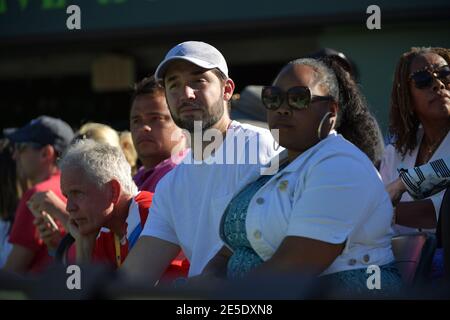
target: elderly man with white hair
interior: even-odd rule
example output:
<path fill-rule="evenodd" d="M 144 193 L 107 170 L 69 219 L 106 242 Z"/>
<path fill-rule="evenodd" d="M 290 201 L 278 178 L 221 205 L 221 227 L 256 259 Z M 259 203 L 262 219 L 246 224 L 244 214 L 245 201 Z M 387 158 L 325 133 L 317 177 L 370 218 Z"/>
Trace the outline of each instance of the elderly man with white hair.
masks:
<path fill-rule="evenodd" d="M 105 262 L 117 268 L 121 265 L 137 239 L 147 218 L 153 194 L 145 191 L 138 192 L 131 176 L 131 169 L 122 152 L 118 148 L 87 139 L 79 141 L 70 146 L 60 163 L 61 173 L 61 189 L 67 200 L 67 210 L 70 216 L 69 223 L 69 231 L 75 239 L 76 254 L 78 263 L 98 262 Z"/>

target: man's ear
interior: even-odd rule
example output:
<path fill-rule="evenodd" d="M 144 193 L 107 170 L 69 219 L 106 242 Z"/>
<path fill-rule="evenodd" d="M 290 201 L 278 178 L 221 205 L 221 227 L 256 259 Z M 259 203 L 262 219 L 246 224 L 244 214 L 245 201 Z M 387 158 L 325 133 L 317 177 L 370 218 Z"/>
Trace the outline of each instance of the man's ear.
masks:
<path fill-rule="evenodd" d="M 228 78 L 229 79 L 225 80 L 224 91 L 224 100 L 226 101 L 230 101 L 232 97 L 235 87 L 235 85 L 232 79 Z"/>
<path fill-rule="evenodd" d="M 41 158 L 45 160 L 47 162 L 55 162 L 56 158 L 56 151 L 53 146 L 49 145 L 45 145 L 40 151 L 40 154 Z"/>
<path fill-rule="evenodd" d="M 120 198 L 121 192 L 121 186 L 119 182 L 116 180 L 114 179 L 109 182 L 110 186 L 111 196 L 111 202 L 115 205 L 117 204 Z"/>

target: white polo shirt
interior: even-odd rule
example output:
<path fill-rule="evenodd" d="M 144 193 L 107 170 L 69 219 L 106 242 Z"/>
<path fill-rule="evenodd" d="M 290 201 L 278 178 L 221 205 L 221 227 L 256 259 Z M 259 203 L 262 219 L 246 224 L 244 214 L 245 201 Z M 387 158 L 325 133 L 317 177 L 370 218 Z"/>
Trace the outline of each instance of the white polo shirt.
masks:
<path fill-rule="evenodd" d="M 282 148 L 275 150 L 273 137 L 268 130 L 250 125 L 232 121 L 223 143 L 214 155 L 199 164 L 195 164 L 191 152 L 188 153 L 183 162 L 171 171 L 158 183 L 148 218 L 141 236 L 153 236 L 179 245 L 190 262 L 189 276 L 200 274 L 204 267 L 223 245 L 219 235 L 219 225 L 222 215 L 233 196 L 249 183 L 254 181 L 260 176 L 262 167 L 270 161 Z M 232 157 L 237 164 L 229 163 Z"/>
<path fill-rule="evenodd" d="M 333 130 L 328 137 L 302 154 L 265 184 L 253 197 L 248 208 L 246 224 L 247 237 L 253 248 L 263 260 L 267 260 L 272 256 L 286 236 L 299 236 L 335 244 L 346 242 L 345 249 L 321 275 L 352 269 L 365 268 L 372 264 L 382 265 L 392 262 L 394 258 L 391 248 L 392 229 L 391 231 L 392 207 L 391 202 L 378 173 L 366 155 Z"/>
<path fill-rule="evenodd" d="M 408 152 L 404 157 L 398 152 L 392 144 L 388 145 L 385 149 L 385 153 L 380 168 L 380 173 L 385 184 L 388 185 L 399 177 L 399 173 L 398 170 L 403 168 L 406 169 L 414 168 L 415 166 L 419 148 L 424 134 L 422 126 L 419 126 L 417 133 L 417 147 L 410 153 Z M 450 153 L 450 132 L 447 135 L 433 154 L 429 161 L 433 161 L 439 159 L 448 157 Z M 438 221 L 441 204 L 445 191 L 444 190 L 425 199 L 431 199 L 435 209 L 436 218 Z M 394 225 L 394 232 L 397 234 L 406 234 L 418 232 L 418 229 L 408 227 L 399 225 Z M 400 201 L 415 201 L 406 191 L 402 196 Z M 435 229 L 427 229 L 423 231 L 435 232 Z"/>

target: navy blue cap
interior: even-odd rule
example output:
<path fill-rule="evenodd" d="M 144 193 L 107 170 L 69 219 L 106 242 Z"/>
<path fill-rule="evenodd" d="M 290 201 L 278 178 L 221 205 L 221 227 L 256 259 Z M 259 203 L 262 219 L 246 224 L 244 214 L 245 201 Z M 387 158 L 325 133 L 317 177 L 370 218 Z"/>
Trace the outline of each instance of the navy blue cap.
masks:
<path fill-rule="evenodd" d="M 16 130 L 10 133 L 5 133 L 6 137 L 15 143 L 30 142 L 42 145 L 43 146 L 48 145 L 52 145 L 58 153 L 62 153 L 71 142 L 74 136 L 72 128 L 65 122 L 63 120 L 47 116 L 40 116 L 23 127 Z"/>

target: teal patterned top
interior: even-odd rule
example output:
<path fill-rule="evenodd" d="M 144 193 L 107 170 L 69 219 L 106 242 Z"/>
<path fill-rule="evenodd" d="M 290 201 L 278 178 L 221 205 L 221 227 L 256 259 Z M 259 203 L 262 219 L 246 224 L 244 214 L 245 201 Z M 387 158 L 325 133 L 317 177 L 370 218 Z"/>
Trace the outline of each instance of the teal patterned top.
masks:
<path fill-rule="evenodd" d="M 268 175 L 264 175 L 254 182 L 248 185 L 231 200 L 222 218 L 220 231 L 220 235 L 223 241 L 234 251 L 228 262 L 227 269 L 227 277 L 230 279 L 237 279 L 241 278 L 249 271 L 264 262 L 253 249 L 247 237 L 246 227 L 245 223 L 249 204 L 251 200 L 256 193 L 272 176 Z"/>
<path fill-rule="evenodd" d="M 273 177 L 271 176 L 261 176 L 258 180 L 248 185 L 235 196 L 230 202 L 223 215 L 220 227 L 220 236 L 227 246 L 232 249 L 233 253 L 228 261 L 227 270 L 227 279 L 241 279 L 250 271 L 264 262 L 252 247 L 247 237 L 246 226 L 246 220 L 248 207 L 251 200 L 259 189 Z M 400 290 L 402 283 L 401 277 L 394 263 L 391 263 L 380 267 L 382 271 L 381 276 L 381 280 L 383 284 L 383 290 L 368 290 L 366 282 L 368 277 L 365 269 L 359 269 L 340 272 L 325 276 L 331 284 L 336 286 L 343 293 L 348 292 L 354 294 L 362 293 L 375 295 L 386 294 L 394 294 Z"/>

